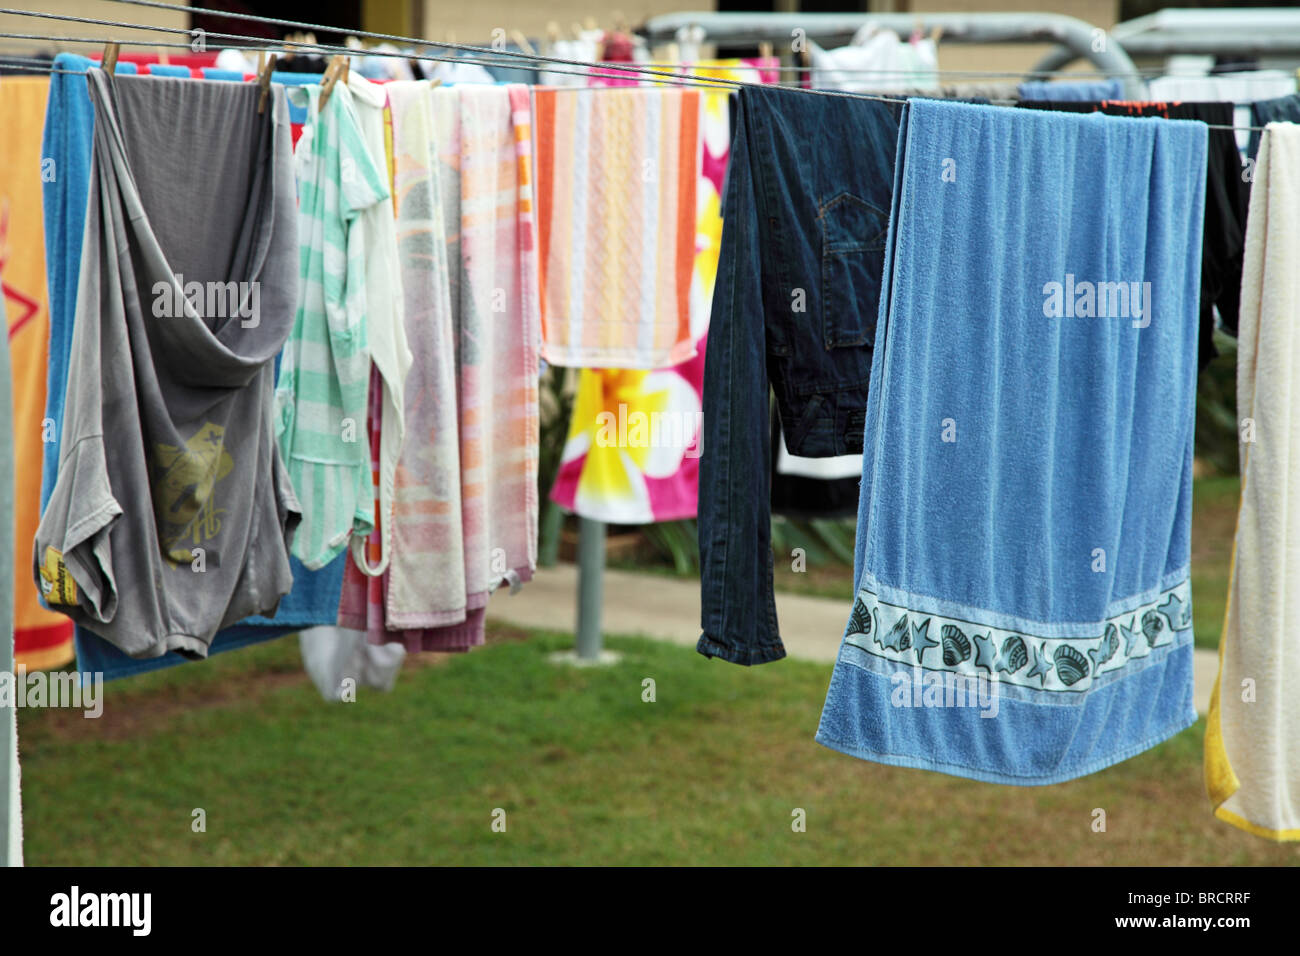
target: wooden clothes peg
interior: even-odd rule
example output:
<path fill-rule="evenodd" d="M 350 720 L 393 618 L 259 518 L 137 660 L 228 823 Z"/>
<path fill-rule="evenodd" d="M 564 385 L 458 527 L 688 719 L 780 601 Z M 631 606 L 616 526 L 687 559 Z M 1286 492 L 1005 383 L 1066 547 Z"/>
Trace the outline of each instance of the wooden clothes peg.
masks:
<path fill-rule="evenodd" d="M 110 42 L 105 45 L 101 65 L 106 74 L 112 75 L 115 71 L 115 68 L 118 61 L 120 50 L 120 43 Z"/>
<path fill-rule="evenodd" d="M 271 79 L 277 59 L 275 54 L 271 54 L 267 62 L 259 64 L 259 85 L 260 89 L 258 113 L 263 115 L 270 90 Z"/>
<path fill-rule="evenodd" d="M 343 71 L 345 59 L 342 55 L 335 55 L 331 60 L 323 76 L 318 111 L 323 111 L 328 100 Z"/>

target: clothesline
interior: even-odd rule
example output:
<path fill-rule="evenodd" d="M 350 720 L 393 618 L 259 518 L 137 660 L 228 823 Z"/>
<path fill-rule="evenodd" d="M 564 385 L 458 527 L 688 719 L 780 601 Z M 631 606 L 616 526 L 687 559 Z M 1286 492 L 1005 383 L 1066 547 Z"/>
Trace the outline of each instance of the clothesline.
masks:
<path fill-rule="evenodd" d="M 656 77 L 682 85 L 690 85 L 683 80 L 699 81 L 702 85 L 739 87 L 765 85 L 739 80 L 726 80 L 694 74 L 684 74 L 673 64 L 640 64 L 600 63 L 457 43 L 356 30 L 348 32 L 353 36 L 467 52 L 469 56 L 441 57 L 424 54 L 402 54 L 406 59 L 476 63 L 501 67 L 530 68 L 543 72 L 569 75 L 590 76 L 594 70 L 607 77 L 614 72 L 625 78 Z M 337 27 L 282 19 L 158 3 L 147 0 L 114 0 L 119 2 L 223 17 L 311 31 L 340 32 Z M 0 8 L 0 13 L 31 16 L 47 19 L 190 35 L 192 31 L 175 27 L 162 27 L 70 15 Z M 1040 71 L 1010 72 L 936 69 L 924 71 L 931 74 L 985 78 L 1037 78 L 1052 75 L 1082 77 L 1104 75 L 1087 71 Z M 335 45 L 285 40 L 274 46 L 274 50 L 292 47 L 308 51 L 328 51 L 360 56 L 358 49 Z M 806 93 L 890 100 L 879 94 L 794 88 Z M 906 76 L 906 71 L 830 68 L 833 72 L 844 73 Z M 260 42 L 266 38 L 209 32 L 205 36 L 218 39 Z M 542 62 L 580 68 L 577 72 L 539 66 Z M 1109 75 L 1114 76 L 1161 75 L 1159 70 Z M 812 67 L 773 67 L 783 72 L 816 70 Z"/>
<path fill-rule="evenodd" d="M 699 76 L 613 63 L 596 63 L 468 45 L 352 30 L 352 35 L 422 46 L 467 51 L 476 56 L 435 56 L 427 53 L 403 55 L 408 59 L 448 62 L 472 62 L 519 67 L 527 60 L 581 68 L 580 76 L 616 74 L 623 78 L 654 78 L 684 86 L 693 85 L 716 88 L 763 87 L 767 84 Z M 187 35 L 193 32 L 184 28 L 156 26 L 46 12 L 0 8 L 0 13 L 61 21 Z M 336 27 L 197 8 L 158 4 L 163 8 L 253 21 L 314 31 L 339 32 Z M 303 51 L 328 52 L 351 56 L 359 55 L 356 49 L 338 45 L 282 40 L 266 48 L 273 51 L 291 48 Z M 808 94 L 898 102 L 904 100 L 874 94 L 793 88 Z M 265 38 L 205 31 L 205 37 L 220 40 L 266 42 Z M 66 42 L 106 42 L 131 43 L 127 40 L 102 40 L 28 36 L 21 38 L 59 40 Z M 544 72 L 559 73 L 573 72 L 547 68 Z M 169 44 L 153 43 L 144 45 L 163 46 Z"/>
<path fill-rule="evenodd" d="M 268 41 L 262 44 L 239 47 L 252 52 L 282 53 L 286 45 L 292 45 L 307 53 L 356 55 L 356 50 L 321 44 L 297 44 L 275 43 Z M 0 38 L 45 40 L 101 46 L 108 43 L 126 45 L 129 41 L 100 37 L 57 37 L 35 34 L 0 33 Z M 703 78 L 697 81 L 687 77 L 675 83 L 665 81 L 664 85 L 727 90 L 731 88 L 720 81 L 715 83 Z M 427 55 L 406 57 L 412 59 L 454 63 L 475 63 L 481 65 L 507 66 L 485 60 L 475 60 L 465 57 L 443 57 Z M 146 45 L 153 48 L 190 49 L 192 44 L 185 42 L 157 41 Z M 584 72 L 574 71 L 548 70 L 552 72 L 585 77 L 600 75 L 590 70 Z M 84 73 L 86 71 L 68 71 L 31 67 L 36 72 Z M 36 59 L 1 53 L 0 57 L 15 59 Z M 573 87 L 579 90 L 599 90 L 603 87 Z M 518 68 L 511 64 L 507 64 L 512 68 Z"/>
<path fill-rule="evenodd" d="M 427 53 L 402 54 L 403 58 L 424 61 L 478 64 L 488 66 L 524 68 L 529 66 L 541 72 L 565 75 L 632 78 L 628 74 L 656 77 L 663 84 L 707 89 L 757 87 L 763 84 L 612 63 L 592 63 L 576 60 L 364 31 L 354 31 L 353 35 L 382 40 L 470 52 L 467 56 L 440 56 Z M 284 40 L 273 42 L 257 36 L 208 32 L 207 37 L 245 44 L 242 49 L 277 52 L 290 48 L 306 53 L 360 55 L 357 49 L 338 45 Z M 211 15 L 301 29 L 337 32 L 337 28 L 304 22 L 180 6 L 147 0 L 114 0 L 123 3 Z M 0 13 L 190 36 L 192 31 L 177 27 L 167 27 L 0 7 Z M 881 102 L 906 103 L 908 98 L 869 93 L 782 87 L 800 93 L 866 99 Z M 109 39 L 0 33 L 0 37 L 58 42 L 101 44 L 112 42 L 127 44 L 131 41 Z M 1044 76 L 1042 71 L 998 74 L 993 71 L 936 71 L 931 72 L 989 77 Z M 191 43 L 160 42 L 141 45 L 191 49 Z M 1211 126 L 1217 128 L 1256 132 L 1263 128 L 1250 126 Z M 568 70 L 540 67 L 538 63 L 552 63 L 579 68 Z M 597 89 L 602 87 L 561 87 L 570 90 Z M 41 73 L 36 67 L 13 67 Z"/>
<path fill-rule="evenodd" d="M 25 57 L 13 54 L 0 54 L 0 68 L 46 74 L 85 75 L 87 71 L 59 69 L 43 62 L 38 62 L 38 57 Z M 37 39 L 57 39 L 63 42 L 84 43 L 98 45 L 116 41 L 103 38 L 45 37 L 40 35 L 0 33 L 0 38 Z M 1264 127 L 1240 125 L 1206 124 L 1207 128 L 1237 131 L 1262 132 Z M 556 87 L 556 92 L 596 92 L 625 89 L 620 87 Z M 665 82 L 665 86 L 693 87 L 718 89 L 712 84 L 689 81 L 675 83 Z M 858 97 L 884 102 L 907 103 L 908 99 L 903 97 L 865 96 Z M 245 47 L 251 51 L 276 52 L 283 49 L 283 45 L 268 45 Z M 159 42 L 149 45 L 156 47 L 179 48 L 189 49 L 188 43 Z M 446 62 L 480 62 L 471 58 L 421 57 Z M 995 101 L 990 105 L 1015 105 L 1015 100 Z M 590 74 L 573 71 L 546 71 L 585 76 Z M 798 88 L 780 87 L 795 92 L 809 92 Z"/>

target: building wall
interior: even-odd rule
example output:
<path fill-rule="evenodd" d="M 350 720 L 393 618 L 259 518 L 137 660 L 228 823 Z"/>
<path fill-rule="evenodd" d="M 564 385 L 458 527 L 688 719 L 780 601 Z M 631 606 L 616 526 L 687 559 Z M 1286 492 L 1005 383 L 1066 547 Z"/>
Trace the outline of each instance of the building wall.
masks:
<path fill-rule="evenodd" d="M 147 7 L 126 5 L 105 0 L 22 0 L 8 6 L 32 11 L 169 27 L 182 30 L 189 29 L 189 14 Z M 189 42 L 189 36 L 181 34 L 167 35 L 163 33 L 12 15 L 0 15 L 0 33 L 21 33 L 60 37 L 107 37 L 120 38 L 146 46 L 160 42 Z M 74 52 L 88 54 L 102 48 L 102 44 L 75 43 L 65 40 L 24 41 L 0 37 L 0 50 L 13 51 Z"/>

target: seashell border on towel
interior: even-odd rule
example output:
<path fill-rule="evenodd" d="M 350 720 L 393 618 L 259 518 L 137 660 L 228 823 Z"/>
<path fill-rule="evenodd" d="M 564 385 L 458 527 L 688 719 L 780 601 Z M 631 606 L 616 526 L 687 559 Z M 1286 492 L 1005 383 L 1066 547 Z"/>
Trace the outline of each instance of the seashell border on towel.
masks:
<path fill-rule="evenodd" d="M 1096 625 L 1094 637 L 1060 637 L 1027 629 L 1011 630 L 978 620 L 979 612 L 972 612 L 970 618 L 948 617 L 886 602 L 866 587 L 858 590 L 843 643 L 896 663 L 986 678 L 1042 691 L 1077 693 L 1088 691 L 1098 679 L 1165 647 L 1191 642 L 1190 584 L 1186 579 L 1145 604 Z"/>

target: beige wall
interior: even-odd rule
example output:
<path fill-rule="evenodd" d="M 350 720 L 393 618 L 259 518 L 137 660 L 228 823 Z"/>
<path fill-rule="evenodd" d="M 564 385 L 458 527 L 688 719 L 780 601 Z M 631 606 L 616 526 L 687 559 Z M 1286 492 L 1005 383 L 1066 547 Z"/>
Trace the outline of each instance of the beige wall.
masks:
<path fill-rule="evenodd" d="M 450 29 L 458 40 L 472 42 L 490 37 L 493 29 L 518 30 L 531 37 L 544 37 L 547 22 L 553 21 L 560 25 L 566 36 L 572 33 L 572 25 L 593 18 L 599 28 L 612 29 L 618 17 L 633 27 L 653 16 L 680 11 L 714 10 L 715 0 L 548 0 L 544 2 L 524 2 L 520 0 L 470 0 L 466 2 L 449 2 L 445 0 L 424 0 L 424 37 L 441 40 Z"/>
<path fill-rule="evenodd" d="M 98 0 L 20 0 L 7 6 L 27 10 L 124 22 L 189 29 L 189 14 Z M 0 15 L 0 33 L 21 33 L 63 37 L 73 36 L 122 38 L 146 45 L 161 42 L 189 42 L 188 36 L 180 34 L 168 35 L 163 33 L 11 15 Z M 57 41 L 24 41 L 0 37 L 0 50 L 12 52 L 17 50 L 66 51 L 88 54 L 96 50 L 98 45 Z"/>

